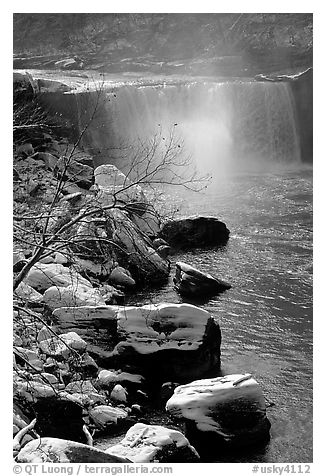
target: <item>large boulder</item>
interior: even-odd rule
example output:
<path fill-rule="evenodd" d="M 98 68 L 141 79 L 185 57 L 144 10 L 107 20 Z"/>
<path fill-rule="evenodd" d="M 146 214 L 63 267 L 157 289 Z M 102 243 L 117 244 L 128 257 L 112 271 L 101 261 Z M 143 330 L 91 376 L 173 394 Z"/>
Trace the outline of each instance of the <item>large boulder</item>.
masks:
<path fill-rule="evenodd" d="M 27 443 L 17 456 L 17 462 L 22 463 L 78 463 L 118 463 L 131 462 L 128 459 L 112 455 L 88 445 L 68 440 L 44 437 L 33 440 Z"/>
<path fill-rule="evenodd" d="M 206 296 L 212 296 L 231 288 L 231 285 L 206 273 L 204 273 L 185 263 L 181 262 L 176 262 L 176 273 L 173 282 L 178 292 L 183 295 L 200 298 Z"/>
<path fill-rule="evenodd" d="M 105 301 L 100 292 L 96 289 L 78 283 L 76 284 L 64 287 L 53 286 L 46 290 L 43 296 L 43 302 L 52 310 L 62 307 L 79 306 L 98 306 L 105 305 Z"/>
<path fill-rule="evenodd" d="M 260 387 L 250 374 L 236 374 L 210 379 L 198 380 L 176 388 L 173 395 L 166 404 L 166 410 L 175 418 L 186 422 L 186 435 L 191 443 L 195 446 L 201 455 L 206 454 L 214 448 L 214 453 L 216 457 L 216 451 L 259 444 L 268 441 L 270 424 L 266 416 L 266 410 L 264 398 Z"/>
<path fill-rule="evenodd" d="M 60 264 L 50 263 L 51 264 L 37 263 L 30 270 L 25 279 L 25 283 L 40 292 L 43 292 L 52 286 L 63 287 L 73 285 L 82 285 L 91 287 L 91 283 L 75 271 Z"/>
<path fill-rule="evenodd" d="M 175 463 L 179 462 L 186 463 L 196 462 L 200 459 L 197 451 L 191 446 L 183 434 L 176 430 L 156 425 L 148 425 L 141 423 L 137 423 L 129 429 L 124 438 L 121 442 L 107 449 L 106 453 L 116 456 L 127 458 L 136 463 Z"/>
<path fill-rule="evenodd" d="M 121 341 L 116 346 L 108 363 L 113 363 L 123 369 L 130 366 L 150 379 L 162 381 L 172 379 L 182 382 L 201 376 L 219 365 L 220 361 L 220 351 L 221 335 L 219 326 L 207 311 L 188 304 L 173 304 L 163 303 L 163 304 L 121 308 L 117 314 L 118 324 L 118 334 Z"/>
<path fill-rule="evenodd" d="M 224 245 L 227 241 L 230 233 L 225 224 L 214 217 L 194 216 L 196 217 L 191 217 L 173 220 L 165 223 L 160 231 L 159 236 L 168 242 L 174 249 L 185 249 L 194 247 L 198 247 Z"/>

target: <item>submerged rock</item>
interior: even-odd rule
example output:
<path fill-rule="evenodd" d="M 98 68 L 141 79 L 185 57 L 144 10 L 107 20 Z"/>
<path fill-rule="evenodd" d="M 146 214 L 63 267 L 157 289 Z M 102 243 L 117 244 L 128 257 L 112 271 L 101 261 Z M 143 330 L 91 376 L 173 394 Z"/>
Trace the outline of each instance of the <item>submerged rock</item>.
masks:
<path fill-rule="evenodd" d="M 137 423 L 128 430 L 124 439 L 118 444 L 107 449 L 106 453 L 112 455 L 127 458 L 136 463 L 150 463 L 154 462 L 159 463 L 174 463 L 178 462 L 187 463 L 199 461 L 199 456 L 196 450 L 190 445 L 188 440 L 179 431 L 156 425 L 148 425 L 141 423 Z"/>
<path fill-rule="evenodd" d="M 268 441 L 270 424 L 266 416 L 266 407 L 262 392 L 258 384 L 250 374 L 236 374 L 210 379 L 198 380 L 176 388 L 173 395 L 166 404 L 166 409 L 173 417 L 186 422 L 186 435 L 199 452 L 206 455 L 213 447 L 215 451 L 237 447 L 242 447 L 259 444 Z"/>
<path fill-rule="evenodd" d="M 131 462 L 128 459 L 112 455 L 88 445 L 68 440 L 54 438 L 42 437 L 34 440 L 26 444 L 24 448 L 19 453 L 17 457 L 17 462 L 22 463 L 42 463 L 46 462 L 53 463 L 116 463 Z"/>
<path fill-rule="evenodd" d="M 231 288 L 231 285 L 206 273 L 204 273 L 185 263 L 181 262 L 176 262 L 176 273 L 173 280 L 177 290 L 180 294 L 199 298 L 204 296 L 215 295 L 226 290 Z"/>
<path fill-rule="evenodd" d="M 118 343 L 111 355 L 121 369 L 131 365 L 145 376 L 155 380 L 165 380 L 173 378 L 180 382 L 201 376 L 219 364 L 220 360 L 220 351 L 221 335 L 219 326 L 207 311 L 188 304 L 175 304 L 163 303 L 163 304 L 121 308 L 117 314 L 118 324 L 118 335 L 122 341 Z"/>
<path fill-rule="evenodd" d="M 213 246 L 222 245 L 226 243 L 229 237 L 229 231 L 224 223 L 220 221 L 215 217 L 196 216 L 170 221 L 164 224 L 159 234 L 159 236 L 168 242 L 173 247 L 177 249 L 185 249 L 195 247 L 201 247 L 209 245 Z"/>

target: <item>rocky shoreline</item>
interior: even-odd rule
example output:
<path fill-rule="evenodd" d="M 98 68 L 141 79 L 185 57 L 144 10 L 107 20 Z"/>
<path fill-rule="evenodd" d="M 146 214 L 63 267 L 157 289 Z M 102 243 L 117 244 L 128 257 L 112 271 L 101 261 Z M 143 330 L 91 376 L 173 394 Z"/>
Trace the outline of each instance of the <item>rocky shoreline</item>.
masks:
<path fill-rule="evenodd" d="M 39 128 L 38 135 L 16 142 L 14 156 L 14 361 L 13 365 L 14 405 L 14 456 L 17 462 L 191 462 L 208 461 L 207 446 L 211 455 L 230 449 L 268 442 L 269 429 L 264 398 L 256 381 L 250 375 L 220 376 L 220 355 L 221 331 L 217 320 L 202 308 L 188 304 L 164 303 L 139 307 L 124 305 L 126 294 L 136 292 L 141 287 L 165 282 L 171 272 L 169 255 L 175 248 L 226 245 L 229 235 L 227 227 L 215 217 L 189 217 L 163 223 L 141 185 L 132 181 L 113 165 L 101 165 L 94 170 L 91 156 L 65 138 L 55 137 Z M 228 289 L 229 284 L 182 263 L 177 263 L 175 283 L 178 292 L 200 297 L 204 292 L 213 295 Z M 154 424 L 152 416 L 158 410 L 166 414 L 167 426 Z M 95 448 L 103 437 L 113 439 L 104 450 Z M 212 445 L 202 444 L 208 439 Z"/>

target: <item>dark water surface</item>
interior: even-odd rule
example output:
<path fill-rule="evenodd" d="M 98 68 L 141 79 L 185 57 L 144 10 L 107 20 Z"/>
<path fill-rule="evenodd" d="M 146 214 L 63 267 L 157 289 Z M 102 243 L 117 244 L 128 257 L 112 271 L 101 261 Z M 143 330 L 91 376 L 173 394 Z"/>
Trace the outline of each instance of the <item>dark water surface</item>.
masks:
<path fill-rule="evenodd" d="M 196 194 L 182 190 L 167 191 L 166 201 L 170 204 L 175 203 L 180 207 L 180 215 L 199 214 L 216 216 L 226 223 L 231 232 L 228 244 L 224 248 L 193 250 L 172 256 L 172 271 L 169 283 L 162 288 L 144 291 L 130 301 L 135 304 L 183 301 L 173 288 L 174 261 L 181 260 L 230 282 L 233 286 L 230 290 L 206 302 L 197 304 L 208 310 L 220 323 L 222 334 L 221 360 L 223 373 L 251 373 L 261 386 L 268 402 L 275 403 L 268 410 L 268 416 L 271 422 L 271 440 L 266 449 L 240 457 L 236 455 L 226 461 L 312 462 L 312 169 L 298 167 L 295 171 L 282 171 L 275 173 L 233 176 L 212 184 L 205 194 Z"/>

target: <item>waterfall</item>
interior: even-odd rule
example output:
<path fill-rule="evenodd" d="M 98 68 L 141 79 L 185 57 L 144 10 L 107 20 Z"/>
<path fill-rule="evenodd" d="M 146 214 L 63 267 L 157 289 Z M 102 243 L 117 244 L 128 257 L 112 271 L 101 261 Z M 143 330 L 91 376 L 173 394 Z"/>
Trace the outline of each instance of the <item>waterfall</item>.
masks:
<path fill-rule="evenodd" d="M 271 167 L 296 163 L 300 161 L 300 147 L 296 123 L 295 106 L 290 85 L 285 82 L 257 82 L 253 81 L 201 82 L 193 82 L 174 84 L 123 86 L 113 91 L 105 91 L 106 99 L 99 118 L 89 127 L 87 144 L 99 150 L 100 162 L 109 162 L 117 158 L 125 146 L 129 146 L 159 134 L 162 138 L 172 132 L 183 145 L 183 152 L 191 155 L 198 170 L 213 173 L 226 173 L 230 171 L 265 170 Z"/>

